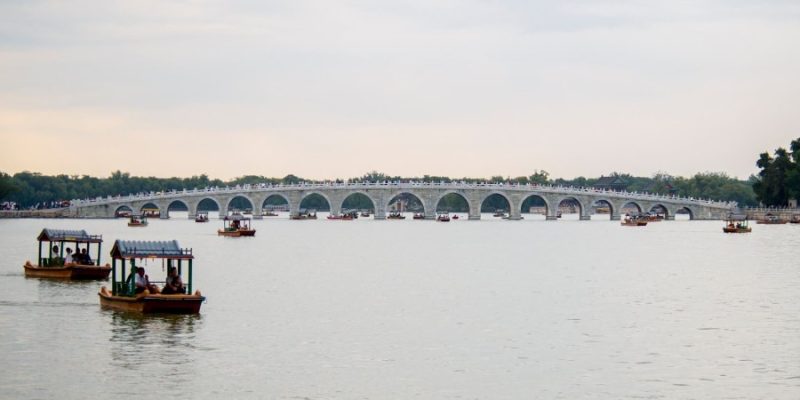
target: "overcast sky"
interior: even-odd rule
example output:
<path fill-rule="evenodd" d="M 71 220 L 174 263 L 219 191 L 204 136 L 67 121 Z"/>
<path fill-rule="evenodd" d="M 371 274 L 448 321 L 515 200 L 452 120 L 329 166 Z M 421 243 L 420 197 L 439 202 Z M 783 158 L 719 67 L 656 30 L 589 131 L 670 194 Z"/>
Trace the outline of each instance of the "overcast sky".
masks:
<path fill-rule="evenodd" d="M 599 1 L 500 1 L 456 0 L 368 1 L 298 0 L 276 1 L 68 1 L 4 0 L 0 6 L 0 171 L 12 174 L 21 171 L 107 176 L 114 170 L 161 177 L 205 174 L 224 179 L 248 174 L 282 176 L 290 173 L 309 178 L 348 178 L 375 169 L 392 175 L 517 176 L 544 169 L 555 177 L 597 176 L 616 171 L 648 176 L 658 171 L 684 176 L 713 170 L 744 178 L 755 172 L 758 153 L 785 146 L 800 135 L 800 2 L 792 0 Z"/>

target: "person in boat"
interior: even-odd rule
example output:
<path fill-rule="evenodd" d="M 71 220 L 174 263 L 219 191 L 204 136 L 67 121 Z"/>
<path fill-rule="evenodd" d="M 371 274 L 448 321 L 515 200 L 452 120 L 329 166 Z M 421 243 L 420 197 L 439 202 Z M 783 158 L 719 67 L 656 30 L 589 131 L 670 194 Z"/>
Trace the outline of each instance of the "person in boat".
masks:
<path fill-rule="evenodd" d="M 66 256 L 64 260 L 64 264 L 70 264 L 75 262 L 75 260 L 73 256 L 72 255 L 72 249 L 68 248 L 66 250 Z"/>
<path fill-rule="evenodd" d="M 135 277 L 135 293 L 142 293 L 145 289 L 152 293 L 159 293 L 160 291 L 157 286 L 149 282 L 149 277 L 145 274 L 145 270 L 142 266 L 137 268 L 137 273 Z"/>
<path fill-rule="evenodd" d="M 180 275 L 178 275 L 176 267 L 169 267 L 167 276 L 165 281 L 165 285 L 161 293 L 164 294 L 185 294 L 186 290 L 184 285 L 181 279 Z"/>
<path fill-rule="evenodd" d="M 92 265 L 93 261 L 88 253 L 87 249 L 85 248 L 81 249 L 79 263 L 83 265 Z"/>

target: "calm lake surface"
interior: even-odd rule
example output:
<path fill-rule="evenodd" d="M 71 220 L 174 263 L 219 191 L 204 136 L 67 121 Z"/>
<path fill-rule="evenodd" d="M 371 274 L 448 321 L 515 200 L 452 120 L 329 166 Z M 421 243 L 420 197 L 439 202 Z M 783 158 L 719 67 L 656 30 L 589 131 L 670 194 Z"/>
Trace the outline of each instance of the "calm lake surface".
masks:
<path fill-rule="evenodd" d="M 218 238 L 219 219 L 201 225 L 175 212 L 170 220 L 152 220 L 147 228 L 127 228 L 125 220 L 0 219 L 0 398 L 17 399 L 156 398 L 240 399 L 799 399 L 800 391 L 800 225 L 754 226 L 751 234 L 725 235 L 720 221 L 668 221 L 632 229 L 607 220 L 578 221 L 571 215 L 552 223 L 528 216 L 522 221 L 503 221 L 486 214 L 483 221 L 372 221 L 326 221 L 290 221 L 286 218 L 255 220 L 256 238 Z M 207 298 L 199 316 L 139 316 L 100 309 L 97 292 L 106 282 L 75 283 L 24 278 L 22 264 L 36 258 L 38 233 L 44 228 L 84 229 L 104 236 L 103 263 L 115 239 L 176 240 L 195 251 L 195 285 Z M 145 264 L 151 279 L 163 280 L 161 261 Z"/>

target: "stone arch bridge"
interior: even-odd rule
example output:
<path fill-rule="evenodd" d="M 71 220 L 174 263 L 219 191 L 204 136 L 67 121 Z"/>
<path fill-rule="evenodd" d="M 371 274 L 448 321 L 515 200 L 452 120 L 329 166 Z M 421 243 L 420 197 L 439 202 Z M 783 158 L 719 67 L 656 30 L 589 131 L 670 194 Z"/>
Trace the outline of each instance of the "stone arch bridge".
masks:
<path fill-rule="evenodd" d="M 297 215 L 301 210 L 301 203 L 308 195 L 317 194 L 326 199 L 333 214 L 340 213 L 345 199 L 356 193 L 363 194 L 373 202 L 375 219 L 384 219 L 390 210 L 390 204 L 399 195 L 415 196 L 423 206 L 426 219 L 435 219 L 439 201 L 447 195 L 454 194 L 462 197 L 469 206 L 469 219 L 476 220 L 481 218 L 481 206 L 486 199 L 494 195 L 502 196 L 509 204 L 509 220 L 522 219 L 522 207 L 526 200 L 534 196 L 539 198 L 538 203 L 543 205 L 547 220 L 557 220 L 559 206 L 565 201 L 578 207 L 581 221 L 590 219 L 595 205 L 602 205 L 609 209 L 612 221 L 620 219 L 621 210 L 634 208 L 641 212 L 648 212 L 657 208 L 669 221 L 679 212 L 687 212 L 691 219 L 722 219 L 735 207 L 735 203 L 641 193 L 608 191 L 596 189 L 543 185 L 492 184 L 397 182 L 367 183 L 335 183 L 280 185 L 261 184 L 232 187 L 180 190 L 125 196 L 112 196 L 83 200 L 73 200 L 67 216 L 81 218 L 112 218 L 118 210 L 129 209 L 136 213 L 145 208 L 157 208 L 162 218 L 168 218 L 169 208 L 181 203 L 189 212 L 189 218 L 194 218 L 202 201 L 209 200 L 217 205 L 222 215 L 231 210 L 231 202 L 238 197 L 248 200 L 252 205 L 255 218 L 259 217 L 267 199 L 277 195 L 284 199 L 292 215 Z"/>

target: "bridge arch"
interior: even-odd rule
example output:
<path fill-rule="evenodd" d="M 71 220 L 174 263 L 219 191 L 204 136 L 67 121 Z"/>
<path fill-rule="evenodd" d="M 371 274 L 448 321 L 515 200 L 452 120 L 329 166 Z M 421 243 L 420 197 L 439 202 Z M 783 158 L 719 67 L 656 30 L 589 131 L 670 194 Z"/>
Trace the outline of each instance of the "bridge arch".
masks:
<path fill-rule="evenodd" d="M 232 211 L 232 206 L 238 205 L 245 209 L 249 208 L 252 211 L 255 207 L 256 202 L 251 197 L 246 194 L 237 194 L 229 199 L 222 212 L 224 216 L 228 212 Z M 248 208 L 245 203 L 245 201 L 250 204 Z M 233 208 L 237 209 L 239 208 L 233 207 Z"/>
<path fill-rule="evenodd" d="M 547 216 L 551 215 L 551 211 L 553 207 L 547 197 L 543 195 L 535 193 L 530 193 L 525 195 L 520 203 L 520 212 L 524 214 L 540 214 L 547 218 Z M 541 212 L 537 211 L 541 208 Z"/>
<path fill-rule="evenodd" d="M 271 193 L 265 197 L 261 205 L 263 209 L 265 206 L 272 205 L 286 204 L 288 208 L 291 207 L 291 202 L 289 198 L 285 194 L 281 193 Z M 283 200 L 283 202 L 275 201 L 276 200 Z"/>
<path fill-rule="evenodd" d="M 151 214 L 156 213 L 156 215 L 161 215 L 162 211 L 158 205 L 154 202 L 148 201 L 143 204 L 139 209 L 139 213 L 141 214 L 145 214 L 146 209 Z"/>
<path fill-rule="evenodd" d="M 184 201 L 180 199 L 175 199 L 170 201 L 167 205 L 166 210 L 166 216 L 169 217 L 170 210 L 175 211 L 190 211 L 190 208 L 188 204 Z M 172 205 L 178 204 L 183 207 L 181 208 L 175 209 Z"/>
<path fill-rule="evenodd" d="M 122 205 L 118 206 L 114 211 L 114 217 L 121 217 L 125 215 L 123 213 L 133 214 L 134 213 L 133 208 L 128 205 Z"/>
<path fill-rule="evenodd" d="M 669 219 L 671 215 L 669 209 L 666 205 L 659 203 L 655 203 L 650 207 L 648 211 L 650 214 L 654 214 L 658 215 L 659 214 L 663 215 L 664 219 Z"/>
<path fill-rule="evenodd" d="M 430 206 L 424 201 L 424 197 L 412 190 L 400 190 L 391 192 L 387 197 L 388 199 L 384 207 L 387 212 L 392 210 L 392 204 L 403 204 L 403 210 L 416 210 L 419 206 L 423 214 L 427 215 L 429 211 L 432 211 Z M 400 211 L 395 209 L 394 211 Z M 401 202 L 405 201 L 405 203 Z"/>
<path fill-rule="evenodd" d="M 501 207 L 504 212 L 511 213 L 513 210 L 512 201 L 505 193 L 497 191 L 491 191 L 481 198 L 479 206 L 480 208 L 479 212 L 494 212 L 499 211 L 485 202 L 491 198 L 497 199 L 498 197 L 504 201 L 505 205 Z"/>
<path fill-rule="evenodd" d="M 360 198 L 368 200 L 371 204 L 371 208 L 367 208 L 373 213 L 375 212 L 378 202 L 371 196 L 367 193 L 361 190 L 357 190 L 345 194 L 339 208 L 341 211 L 345 210 L 345 205 L 349 203 L 352 204 L 352 202 L 358 202 L 358 200 L 353 200 Z M 347 208 L 352 208 L 351 206 Z"/>
<path fill-rule="evenodd" d="M 219 201 L 212 197 L 206 197 L 199 199 L 195 208 L 195 213 L 201 211 L 216 211 L 221 212 L 222 208 Z M 216 208 L 215 210 L 212 208 Z"/>
<path fill-rule="evenodd" d="M 442 202 L 446 197 L 453 198 L 452 196 L 456 196 L 461 199 L 464 203 L 456 200 L 456 203 L 461 203 L 463 204 L 453 204 L 449 207 L 445 207 L 448 209 L 443 209 L 440 211 L 449 212 L 462 212 L 457 210 L 452 210 L 449 208 L 465 207 L 468 214 L 470 213 L 470 205 L 467 196 L 462 193 L 458 191 L 453 190 L 449 190 L 440 194 L 435 201 L 435 210 L 438 214 Z"/>
<path fill-rule="evenodd" d="M 620 207 L 620 213 L 629 213 L 633 212 L 636 213 L 644 213 L 644 207 L 635 200 L 631 200 L 627 201 L 623 200 L 623 204 Z"/>
<path fill-rule="evenodd" d="M 332 211 L 333 203 L 329 197 L 323 193 L 318 191 L 314 191 L 303 194 L 298 204 L 298 208 L 303 209 L 307 209 L 311 208 L 319 210 L 324 210 L 324 208 L 316 207 L 316 206 L 321 204 L 313 204 L 318 200 L 313 200 L 318 197 L 324 200 L 327 204 L 327 209 Z M 311 207 L 308 205 L 312 205 Z"/>
<path fill-rule="evenodd" d="M 561 213 L 562 204 L 566 204 L 567 207 L 577 207 L 577 213 L 579 217 L 584 215 L 585 206 L 579 199 L 573 196 L 562 196 L 556 199 L 556 214 Z"/>
<path fill-rule="evenodd" d="M 601 209 L 608 207 L 608 213 L 610 219 L 619 212 L 612 201 L 606 198 L 596 198 L 592 204 L 593 210 L 595 214 L 607 214 L 605 213 L 596 212 Z"/>
<path fill-rule="evenodd" d="M 676 216 L 680 214 L 688 214 L 689 220 L 693 220 L 696 218 L 696 214 L 694 210 L 693 210 L 688 206 L 678 206 L 674 212 L 673 216 Z M 679 218 L 675 217 L 677 218 L 675 219 L 681 219 Z"/>

